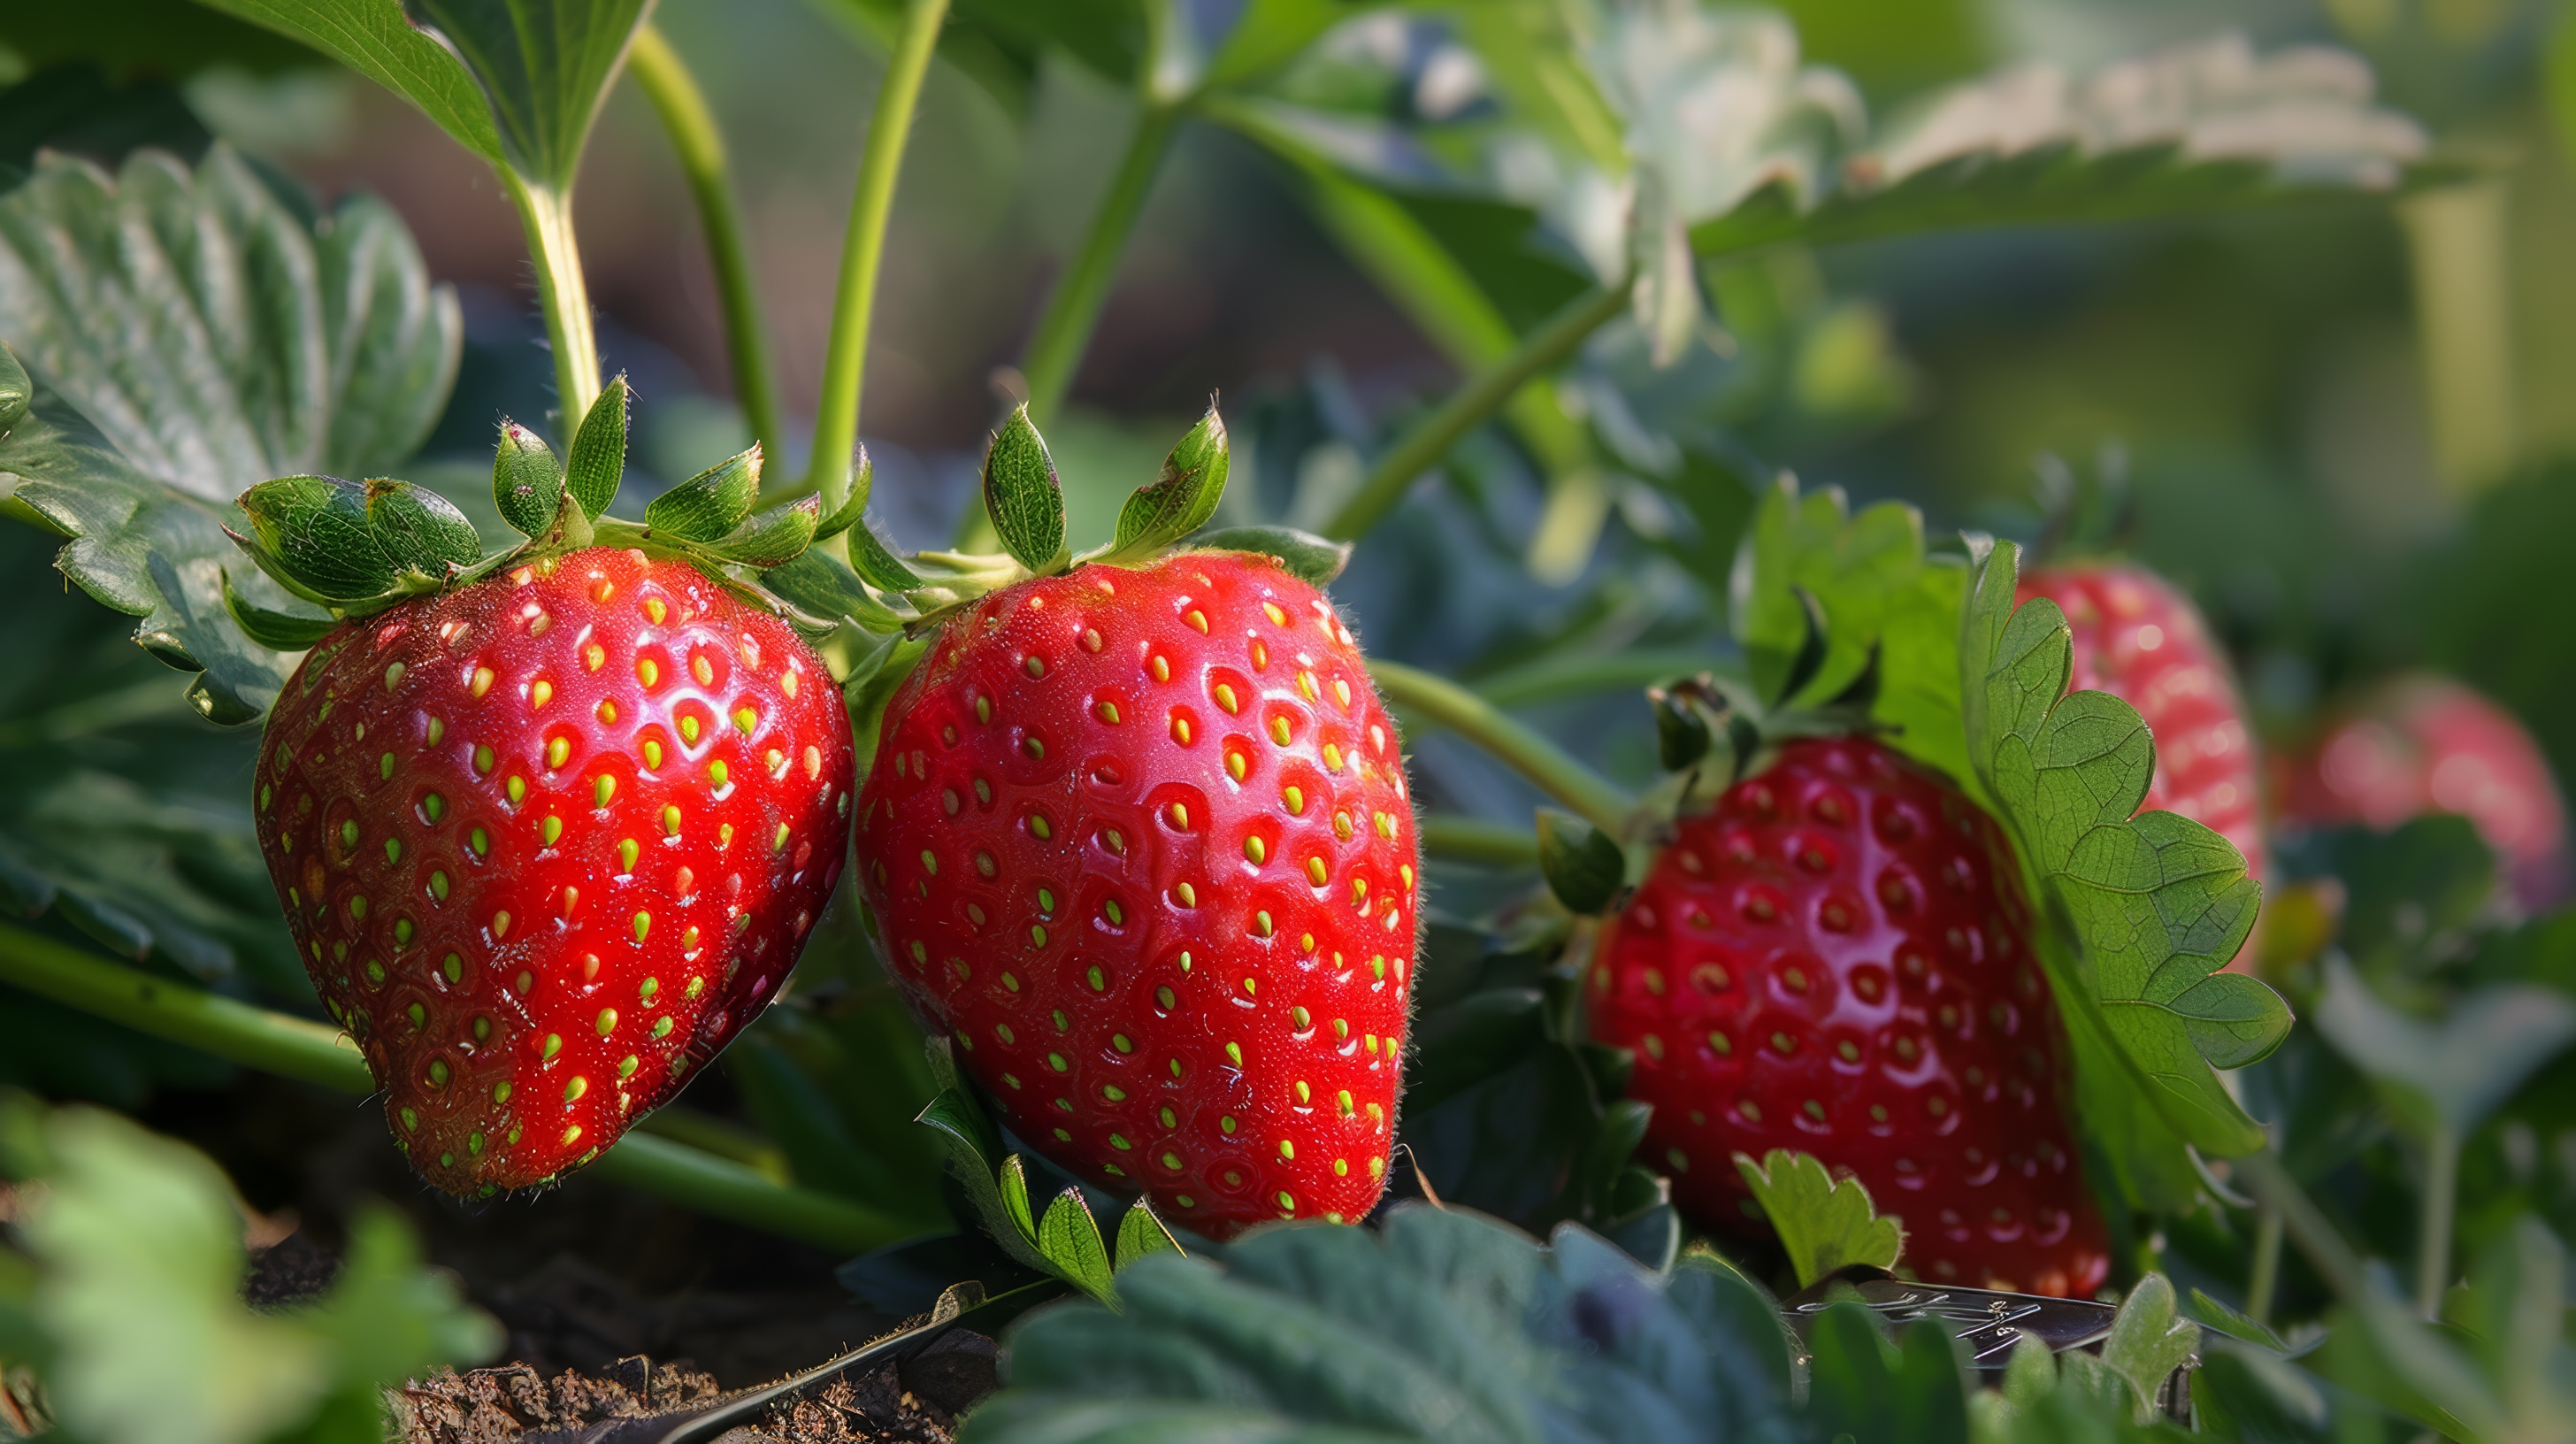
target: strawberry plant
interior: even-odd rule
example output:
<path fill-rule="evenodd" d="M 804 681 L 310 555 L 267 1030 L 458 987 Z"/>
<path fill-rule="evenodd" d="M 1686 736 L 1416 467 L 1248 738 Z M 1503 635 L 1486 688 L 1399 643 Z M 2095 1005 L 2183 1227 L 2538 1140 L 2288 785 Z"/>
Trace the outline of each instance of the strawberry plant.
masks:
<path fill-rule="evenodd" d="M 2023 379 L 1941 317 L 2075 305 L 2180 386 L 2219 363 L 2153 351 L 2137 318 L 2206 302 L 2113 292 L 2144 248 L 2296 246 L 2254 290 L 2374 315 L 2328 264 L 2403 214 L 2448 496 L 2489 483 L 2453 300 L 2503 162 L 2444 147 L 2456 101 L 2398 62 L 2393 106 L 2352 53 L 2218 36 L 2077 71 L 2023 55 L 1934 5 L 1878 17 L 1956 41 L 1896 67 L 1811 3 L 1785 15 L 1678 0 L 823 2 L 877 70 L 847 212 L 808 367 L 770 333 L 780 139 L 736 110 L 806 100 L 767 9 L 595 0 L 123 0 L 0 28 L 0 796 L 0 1437 L 96 1441 L 794 1437 L 1951 1440 L 2565 1438 L 2565 1242 L 2576 1233 L 2576 963 L 2547 677 L 2565 648 L 2505 578 L 2536 574 L 2537 480 L 2492 488 L 2459 538 L 2403 556 L 2423 517 L 2247 521 L 2254 481 L 2153 450 L 2226 408 L 2148 414 L 2117 557 L 2093 517 L 2029 518 L 1934 458 L 2069 442 Z M 1292 382 L 1142 327 L 1129 290 L 1246 227 L 1210 174 L 1303 219 L 1255 228 L 1455 372 L 1317 363 Z M 413 189 L 378 201 L 279 138 L 314 129 L 274 66 L 406 102 L 515 222 L 534 319 L 514 330 Z M 1062 265 L 1013 268 L 905 233 L 907 148 L 1087 134 L 1086 104 L 1121 118 L 1095 177 L 1040 148 L 1000 245 L 1063 241 Z M 646 123 L 685 187 L 731 399 L 698 396 L 634 328 L 671 282 L 636 283 L 610 181 Z M 694 1300 L 762 1288 L 699 1342 L 725 1349 L 826 1294 L 794 1357 L 689 1387 L 628 1275 Z M 938 441 L 923 314 L 976 360 L 965 450 Z M 1196 423 L 1113 421 L 1109 354 L 1142 346 Z M 2322 584 L 2282 601 L 2290 536 L 2423 617 Z M 1342 355 L 1328 306 L 1232 345 Z M 2391 19 L 2330 6 L 2317 19 L 2396 63 Z M 2448 680 L 2383 680 L 2438 661 L 2526 705 L 2520 722 Z M 1000 185 L 944 148 L 912 169 L 962 193 Z M 973 332 L 1024 271 L 1043 282 L 990 346 Z M 2224 373 L 2231 398 L 2321 387 Z"/>

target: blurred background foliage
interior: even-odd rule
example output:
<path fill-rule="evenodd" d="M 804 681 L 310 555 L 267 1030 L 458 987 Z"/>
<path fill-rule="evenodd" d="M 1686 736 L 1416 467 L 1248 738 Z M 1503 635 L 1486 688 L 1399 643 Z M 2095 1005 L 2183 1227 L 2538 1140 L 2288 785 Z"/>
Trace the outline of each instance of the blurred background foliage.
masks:
<path fill-rule="evenodd" d="M 1791 0 L 1803 60 L 1851 79 L 1819 100 L 1899 124 L 1941 86 L 2016 63 L 2085 72 L 2120 57 L 2238 30 L 2260 51 L 2317 42 L 2356 52 L 2467 184 L 2180 221 L 1974 231 L 1737 255 L 1698 268 L 1709 312 L 1670 336 L 1616 320 L 1537 396 L 1471 437 L 1372 534 L 1335 590 L 1377 654 L 1462 678 L 1632 784 L 1655 770 L 1642 683 L 1727 659 L 1727 579 L 1754 496 L 1777 473 L 1921 506 L 1929 526 L 2036 536 L 2044 478 L 2122 474 L 2137 507 L 2131 549 L 2196 596 L 2235 655 L 2268 742 L 2290 744 L 2353 686 L 2406 666 L 2446 670 L 2505 702 L 2576 777 L 2576 657 L 2562 573 L 2576 527 L 2576 101 L 2576 24 L 2545 0 Z M 1063 410 L 1043 422 L 1066 485 L 1075 547 L 1106 538 L 1117 504 L 1216 392 L 1236 439 L 1227 519 L 1325 524 L 1396 435 L 1454 386 L 1475 339 L 1365 246 L 1331 179 L 1234 108 L 1188 123 L 1153 186 Z M 1130 5 L 963 1 L 927 86 L 894 217 L 861 417 L 885 527 L 907 547 L 944 545 L 957 529 L 988 427 L 1027 383 L 1014 369 L 1139 120 Z M 448 411 L 414 470 L 481 518 L 494 418 L 545 418 L 555 386 L 519 223 L 489 172 L 403 103 L 281 38 L 178 0 L 93 0 L 0 10 L 0 185 L 47 146 L 110 163 L 145 144 L 196 157 L 218 138 L 327 203 L 360 189 L 387 200 L 464 306 L 465 358 Z M 0 893 L 122 953 L 307 1013 L 243 837 L 248 735 L 211 733 L 105 612 L 57 592 L 34 537 L 0 530 L 19 672 L 0 679 L 0 819 L 78 817 L 88 850 L 40 861 L 0 851 Z M 1244 100 L 1373 125 L 1388 210 L 1476 282 L 1509 332 L 1525 335 L 1596 278 L 1576 230 L 1543 226 L 1529 194 L 1461 181 L 1461 156 L 1528 117 L 1548 0 L 1387 7 L 1349 20 Z M 879 0 L 661 0 L 653 18 L 705 87 L 729 142 L 786 398 L 790 476 L 815 412 L 845 210 L 893 9 Z M 719 300 L 685 182 L 642 95 L 620 83 L 588 152 L 575 203 L 608 372 L 627 372 L 638 394 L 630 496 L 694 472 L 751 439 L 728 374 Z M 901 1009 L 837 914 L 777 1009 L 689 1102 L 760 1123 L 745 1160 L 936 1225 L 931 1142 L 905 1121 L 930 1092 Z M 0 1081 L 134 1107 L 158 1084 L 220 1084 L 224 1066 L 10 994 L 0 1008 Z M 2562 1059 L 2469 1142 L 2464 1248 L 2531 1207 L 2576 1232 L 2576 1131 Z M 2308 1180 L 2405 1148 L 2329 1041 L 2310 1028 L 2250 1080 L 2299 1121 L 2285 1151 Z M 2370 982 L 2421 1006 L 2505 976 L 2576 989 L 2570 940 L 2538 923 L 2385 965 Z M 1541 1017 L 1554 955 L 1459 935 L 1459 994 L 1504 990 L 1521 1073 L 1587 1075 Z M 1526 827 L 1535 792 L 1482 753 L 1434 733 L 1412 738 L 1424 797 L 1436 809 Z M 2401 1168 L 2333 1197 L 2336 1221 L 2397 1257 L 2409 1236 Z M 2357 844 L 2287 859 L 2291 881 L 2448 877 Z M 1459 1176 L 1445 1186 L 1521 1215 L 1579 1213 L 1530 1176 Z M 1482 917 L 1532 878 L 1449 866 L 1436 874 L 1447 913 Z M 2238 1278 L 2247 1241 L 2222 1221 L 2175 1232 L 2175 1257 Z M 1513 1107 L 1509 1078 L 1415 1123 L 1473 1134 Z M 2390 840 L 2487 865 L 2473 838 Z M 1568 152 L 1587 144 L 1579 106 L 1552 117 Z M 1556 1131 L 1578 1141 L 1607 1126 L 1591 1106 Z M 2290 979 L 2303 1013 L 2328 981 Z"/>

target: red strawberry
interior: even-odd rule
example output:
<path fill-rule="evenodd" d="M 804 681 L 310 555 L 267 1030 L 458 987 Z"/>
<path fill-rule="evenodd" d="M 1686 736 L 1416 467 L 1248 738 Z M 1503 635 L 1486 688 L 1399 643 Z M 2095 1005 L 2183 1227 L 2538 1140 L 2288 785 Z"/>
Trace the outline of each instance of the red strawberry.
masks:
<path fill-rule="evenodd" d="M 1089 1180 L 1126 1192 L 1145 1191 L 1176 1220 L 1215 1238 L 1282 1216 L 1358 1219 L 1379 1198 L 1394 1123 L 1417 921 L 1417 845 L 1397 737 L 1349 633 L 1323 595 L 1267 557 L 1200 550 L 1132 570 L 1097 564 L 1004 587 L 953 617 L 890 706 L 857 824 L 863 887 L 892 969 L 931 1028 L 954 1036 L 961 1061 L 1028 1145 Z"/>
<path fill-rule="evenodd" d="M 2154 776 L 2140 810 L 2170 810 L 2218 831 L 2246 857 L 2250 876 L 2262 879 L 2265 854 L 2256 748 L 2227 660 L 2212 641 L 2200 613 L 2188 598 L 2150 570 L 2132 565 L 2093 563 L 2031 570 L 2021 576 L 2015 605 L 2045 596 L 2062 608 L 2074 636 L 2071 689 L 2108 691 L 2136 708 L 2149 726 L 2156 749 Z"/>
<path fill-rule="evenodd" d="M 2284 822 L 2293 825 L 2363 824 L 2384 830 L 2423 813 L 2448 812 L 2468 816 L 2491 848 L 2518 900 L 2528 911 L 2546 908 L 2567 895 L 2571 881 L 2566 814 L 2557 785 L 2537 744 L 2512 714 L 2459 683 L 2426 673 L 2393 678 L 2364 696 L 2286 767 L 2282 798 Z"/>
<path fill-rule="evenodd" d="M 1743 1228 L 1748 1193 L 1730 1159 L 1781 1148 L 1810 1153 L 1835 1171 L 1859 1176 L 1881 1208 L 1905 1219 L 1908 1263 L 1927 1279 L 2085 1297 L 2106 1278 L 2107 1231 L 2085 1186 L 2063 1109 L 2066 1047 L 2046 980 L 2029 944 L 2030 913 L 1996 824 L 1944 780 L 1864 736 L 1790 741 L 1768 768 L 1728 789 L 1711 812 L 1687 817 L 1623 911 L 1606 924 L 1595 949 L 1591 1027 L 1599 1040 L 1635 1050 L 1630 1096 L 1654 1105 L 1646 1148 L 1672 1169 L 1677 1200 L 1707 1224 Z"/>
<path fill-rule="evenodd" d="M 256 791 L 259 839 L 313 983 L 366 1053 L 398 1141 L 430 1183 L 462 1196 L 540 1184 L 589 1159 L 660 1102 L 774 998 L 840 871 L 853 765 L 848 717 L 828 674 L 781 620 L 740 601 L 688 564 L 601 546 L 553 557 L 345 624 L 316 645 L 288 684 L 266 729 Z"/>

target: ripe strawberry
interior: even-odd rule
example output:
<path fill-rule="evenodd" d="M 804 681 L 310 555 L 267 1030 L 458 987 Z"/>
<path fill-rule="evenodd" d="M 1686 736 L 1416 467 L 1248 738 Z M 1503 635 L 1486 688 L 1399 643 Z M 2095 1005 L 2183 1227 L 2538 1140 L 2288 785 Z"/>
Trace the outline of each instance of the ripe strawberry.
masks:
<path fill-rule="evenodd" d="M 2285 767 L 2281 801 L 2285 826 L 2327 826 L 2359 823 L 2385 830 L 2422 813 L 2449 812 L 2468 816 L 2491 848 L 2519 903 L 2531 912 L 2547 908 L 2568 895 L 2571 871 L 2565 806 L 2545 758 L 2530 735 L 2513 715 L 2468 688 L 2438 675 L 2410 674 L 2392 679 L 2363 696 Z"/>
<path fill-rule="evenodd" d="M 1133 570 L 1098 563 L 1005 586 L 953 616 L 892 703 L 859 810 L 860 879 L 892 970 L 931 1029 L 953 1035 L 962 1061 L 1022 1140 L 1057 1163 L 1108 1188 L 1146 1192 L 1177 1221 L 1216 1238 L 1279 1217 L 1359 1218 L 1379 1197 L 1394 1123 L 1417 925 L 1417 845 L 1397 737 L 1350 634 L 1322 594 L 1266 556 L 1193 550 Z"/>
<path fill-rule="evenodd" d="M 2156 749 L 2154 776 L 2140 810 L 2167 810 L 2200 822 L 2225 836 L 2247 860 L 2249 875 L 2261 880 L 2265 856 L 2256 747 L 2229 667 L 2192 602 L 2157 574 L 2136 565 L 2092 563 L 2030 570 L 2021 576 L 2015 605 L 2045 596 L 2062 608 L 2073 634 L 2072 690 L 2101 690 L 2136 707 L 2150 728 Z"/>
<path fill-rule="evenodd" d="M 783 621 L 739 600 L 686 562 L 597 546 L 548 557 L 345 623 L 315 646 L 288 685 L 267 727 L 255 792 L 260 843 L 314 985 L 366 1054 L 398 1141 L 431 1184 L 463 1196 L 540 1184 L 589 1159 L 665 1098 L 774 998 L 840 871 L 853 764 L 848 717 L 830 677 Z"/>
<path fill-rule="evenodd" d="M 2030 912 L 1997 825 L 1944 780 L 1864 736 L 1789 741 L 1768 768 L 1728 789 L 1710 812 L 1686 817 L 1624 910 L 1605 925 L 1594 954 L 1591 1029 L 1599 1040 L 1635 1050 L 1630 1096 L 1654 1105 L 1646 1148 L 1671 1168 L 1677 1200 L 1707 1224 L 1744 1228 L 1749 1195 L 1730 1159 L 1787 1147 L 1862 1179 L 1880 1208 L 1905 1219 L 1908 1263 L 1927 1279 L 2086 1297 L 2108 1274 L 2107 1232 L 2083 1181 L 2064 1111 L 2065 1045 L 2046 979 L 2029 944 Z"/>

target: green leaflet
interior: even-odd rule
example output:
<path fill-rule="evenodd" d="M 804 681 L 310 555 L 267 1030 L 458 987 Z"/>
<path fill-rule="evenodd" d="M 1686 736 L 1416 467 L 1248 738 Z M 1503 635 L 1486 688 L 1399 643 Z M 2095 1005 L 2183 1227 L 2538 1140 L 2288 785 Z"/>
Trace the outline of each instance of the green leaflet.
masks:
<path fill-rule="evenodd" d="M 1801 591 L 1822 611 L 1825 657 L 1789 703 L 1812 703 L 1840 696 L 1878 656 L 1879 684 L 1870 715 L 1891 728 L 1889 743 L 1946 773 L 1976 795 L 1977 784 L 1961 727 L 1955 620 L 1967 590 L 1967 571 L 1955 558 L 1927 554 L 1919 510 L 1901 503 L 1881 502 L 1853 515 L 1838 487 L 1802 494 L 1785 475 L 1763 499 L 1739 549 L 1730 582 L 1729 623 L 1748 660 L 1756 693 L 1770 699 L 1789 678 L 1809 634 Z"/>
<path fill-rule="evenodd" d="M 2569 1269 L 2565 1246 L 2537 1217 L 2523 1216 L 2495 1239 L 2471 1271 L 2467 1290 L 2453 1292 L 2445 1308 L 2445 1328 L 2428 1324 L 2384 1293 L 2374 1292 L 2332 1314 L 2332 1330 L 2314 1365 L 2319 1374 L 2463 1444 L 2495 1444 L 2576 1436 L 2576 1351 L 2566 1335 Z"/>
<path fill-rule="evenodd" d="M 2379 999 L 2345 958 L 2330 955 L 2325 964 L 2325 980 L 2311 1015 L 2321 1034 L 2378 1088 L 2396 1122 L 2419 1139 L 2445 1132 L 2454 1139 L 2465 1136 L 2576 1038 L 2576 1004 L 2558 990 L 2525 983 L 2493 983 L 2461 993 L 2437 1022 L 2422 1021 Z"/>
<path fill-rule="evenodd" d="M 1137 489 L 1123 506 L 1117 520 L 1111 557 L 1147 559 L 1205 525 L 1221 500 L 1229 465 L 1228 439 L 1224 424 L 1213 406 L 1171 451 L 1155 481 Z"/>
<path fill-rule="evenodd" d="M 647 0 L 418 0 L 413 16 L 399 0 L 210 0 L 217 7 L 300 39 L 410 100 L 458 142 L 484 157 L 568 193 L 581 148 L 634 31 L 648 8 Z"/>
<path fill-rule="evenodd" d="M 544 440 L 531 430 L 505 419 L 496 445 L 494 468 L 494 497 L 497 510 L 513 529 L 532 538 L 545 535 L 557 521 L 563 494 L 563 479 L 559 464 Z"/>
<path fill-rule="evenodd" d="M 1904 1232 L 1898 1218 L 1876 1214 L 1867 1187 L 1854 1177 L 1836 1181 L 1813 1155 L 1774 1149 L 1759 1162 L 1739 1153 L 1734 1163 L 1781 1240 L 1802 1289 L 1843 1268 L 1858 1264 L 1893 1270 L 1903 1252 Z"/>
<path fill-rule="evenodd" d="M 1697 1256 L 1657 1274 L 1578 1226 L 1559 1229 L 1545 1248 L 1512 1228 L 1471 1213 L 1408 1204 L 1393 1211 L 1381 1232 L 1310 1223 L 1260 1230 L 1229 1248 L 1222 1263 L 1155 1254 L 1120 1273 L 1121 1314 L 1070 1301 L 1030 1317 L 1013 1339 L 1012 1388 L 978 1408 L 960 1437 L 967 1444 L 1027 1444 L 1034 1440 L 1241 1439 L 1516 1441 L 1673 1438 L 1787 1442 L 1812 1437 L 1791 1412 L 1788 1344 L 1767 1298 L 1729 1268 Z M 1957 1373 L 1941 1340 L 1954 1426 L 1962 1430 Z"/>
<path fill-rule="evenodd" d="M 1557 808 L 1539 808 L 1536 815 L 1539 868 L 1550 889 L 1568 910 L 1579 914 L 1598 914 L 1608 906 L 1623 884 L 1626 860 L 1615 838 L 1589 823 Z"/>
<path fill-rule="evenodd" d="M 1001 1153 L 1001 1136 L 958 1073 L 946 1037 L 931 1039 L 927 1055 L 941 1090 L 916 1120 L 937 1131 L 948 1148 L 951 1171 L 960 1179 L 986 1233 L 1015 1261 L 1065 1282 L 1112 1309 L 1121 1301 L 1114 1277 L 1137 1260 L 1165 1253 L 1180 1256 L 1178 1244 L 1144 1201 L 1131 1205 L 1119 1227 L 1115 1263 L 1079 1186 L 1066 1187 L 1040 1215 L 1032 1209 L 1023 1158 L 1012 1152 L 997 1167 L 992 1160 Z"/>
<path fill-rule="evenodd" d="M 66 1431 L 100 1444 L 159 1444 L 167 1440 L 296 1438 L 332 1444 L 382 1437 L 380 1389 L 442 1365 L 479 1362 L 499 1346 L 498 1326 L 462 1303 L 452 1279 L 425 1271 L 407 1229 L 390 1211 L 370 1210 L 354 1219 L 345 1265 L 329 1292 L 312 1305 L 281 1312 L 256 1312 L 239 1299 L 245 1262 L 231 1186 L 205 1156 L 98 1110 L 77 1107 L 37 1120 L 22 1114 L 0 1122 L 31 1148 L 47 1186 L 19 1225 L 37 1270 L 27 1314 L 51 1349 L 45 1368 L 53 1408 Z"/>
<path fill-rule="evenodd" d="M 1191 540 L 1194 548 L 1248 552 L 1276 556 L 1286 570 L 1315 587 L 1325 587 L 1341 573 L 1351 554 L 1355 543 L 1333 541 L 1287 526 L 1250 525 L 1205 532 Z"/>
<path fill-rule="evenodd" d="M 2052 980 L 2073 1032 L 2084 1028 L 2070 1015 L 2091 1012 L 2174 1133 L 2210 1156 L 2235 1156 L 2263 1146 L 2263 1134 L 2220 1085 L 2210 1066 L 2239 1067 L 2266 1056 L 2288 1032 L 2289 1008 L 2270 988 L 2245 975 L 2219 972 L 2250 931 L 2261 893 L 2231 845 L 2208 828 L 2166 812 L 2134 815 L 2153 773 L 2153 744 L 2134 708 L 2104 693 L 2064 694 L 2071 667 L 2071 635 L 2059 609 L 2043 598 L 2013 609 L 2018 548 L 2004 541 L 1985 560 L 1961 623 L 1960 684 L 1966 734 L 1981 778 L 2044 893 L 2044 902 L 2079 950 L 2074 969 L 2052 966 Z"/>
<path fill-rule="evenodd" d="M 2160 1273 L 2148 1273 L 2122 1302 L 2100 1355 L 2102 1364 L 2129 1386 L 2138 1422 L 2145 1422 L 2153 1414 L 2157 1393 L 2171 1374 L 2193 1356 L 2201 1340 L 2198 1324 L 2178 1316 L 2176 1293 L 2169 1279 Z"/>
<path fill-rule="evenodd" d="M 804 554 L 814 537 L 822 506 L 821 496 L 809 496 L 752 517 L 731 534 L 705 547 L 710 554 L 742 565 L 764 568 L 785 564 Z"/>
<path fill-rule="evenodd" d="M 298 596 L 331 603 L 360 602 L 395 590 L 433 586 L 480 558 L 480 542 L 470 522 L 438 494 L 397 480 L 346 481 L 331 477 L 289 476 L 265 481 L 244 491 L 237 503 L 249 517 L 256 541 L 246 544 L 261 567 Z"/>
<path fill-rule="evenodd" d="M 622 478 L 628 436 L 630 387 L 622 374 L 606 383 L 577 428 L 565 462 L 564 486 L 592 521 L 604 516 L 617 495 Z"/>
<path fill-rule="evenodd" d="M 223 530 L 232 497 L 258 482 L 287 474 L 380 475 L 407 457 L 438 419 L 454 372 L 462 332 L 452 293 L 431 286 L 410 238 L 387 207 L 363 197 L 345 203 L 318 232 L 305 224 L 228 151 L 217 148 L 192 172 L 165 155 L 139 153 L 115 176 L 55 155 L 0 200 L 0 334 L 38 383 L 29 409 L 0 440 L 0 495 L 12 495 L 71 537 L 56 564 L 100 603 L 141 618 L 136 639 L 169 664 L 203 672 L 190 697 L 208 717 L 234 724 L 263 713 L 293 660 L 250 642 L 224 605 L 225 567 L 247 602 L 283 611 L 287 594 L 243 566 Z"/>
<path fill-rule="evenodd" d="M 1030 571 L 1042 575 L 1062 570 L 1069 558 L 1063 498 L 1054 465 L 1024 405 L 1016 409 L 993 438 L 985 459 L 981 481 L 984 503 L 1004 550 Z"/>
<path fill-rule="evenodd" d="M 1810 1331 L 1810 1412 L 1818 1438 L 1893 1441 L 1897 1444 L 1967 1444 L 1966 1401 L 1950 1335 L 1935 1321 L 1922 1319 L 1908 1326 L 1896 1341 L 1885 1338 L 1875 1314 L 1859 1303 L 1839 1301 L 1821 1311 Z"/>
<path fill-rule="evenodd" d="M 713 542 L 735 530 L 750 516 L 758 493 L 762 462 L 760 448 L 755 445 L 671 487 L 646 506 L 645 524 L 653 530 L 695 542 Z"/>

